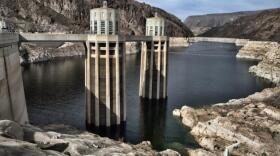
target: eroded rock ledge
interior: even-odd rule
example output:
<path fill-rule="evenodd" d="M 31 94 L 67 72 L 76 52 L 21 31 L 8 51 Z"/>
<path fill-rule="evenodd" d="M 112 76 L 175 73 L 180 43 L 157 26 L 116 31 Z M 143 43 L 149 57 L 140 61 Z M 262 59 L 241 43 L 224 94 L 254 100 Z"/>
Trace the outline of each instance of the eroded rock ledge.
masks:
<path fill-rule="evenodd" d="M 269 155 L 280 154 L 280 111 L 279 107 L 280 99 L 280 87 L 275 88 L 267 89 L 259 93 L 256 93 L 244 99 L 232 100 L 226 103 L 220 103 L 208 108 L 195 109 L 185 106 L 178 110 L 174 110 L 175 115 L 179 115 L 184 125 L 191 128 L 191 133 L 199 144 L 206 150 L 214 155 L 219 155 L 223 153 L 227 147 L 236 143 L 237 147 L 228 150 L 234 155 L 260 155 L 264 154 Z"/>
<path fill-rule="evenodd" d="M 251 67 L 249 71 L 257 76 L 270 81 L 274 83 L 279 85 L 280 83 L 280 44 L 274 44 L 267 52 L 264 56 L 262 61 L 256 66 Z"/>
<path fill-rule="evenodd" d="M 132 145 L 102 137 L 91 133 L 85 132 L 80 131 L 64 125 L 51 125 L 40 128 L 29 125 L 22 126 L 14 122 L 6 120 L 2 120 L 0 123 L 0 155 L 11 156 L 19 155 L 24 156 L 44 156 L 48 155 L 57 156 L 62 156 L 69 155 L 73 156 L 88 155 L 96 155 L 101 156 L 116 155 L 121 156 L 126 155 L 133 156 L 137 155 L 150 156 L 158 155 L 159 156 L 173 156 L 180 155 L 176 152 L 171 150 L 167 150 L 159 152 L 152 150 L 150 142 L 143 142 L 137 145 Z"/>
<path fill-rule="evenodd" d="M 270 42 L 254 41 L 250 41 L 243 47 L 242 47 L 236 57 L 238 58 L 254 60 L 260 61 L 263 60 L 263 59 L 265 55 L 272 47 L 277 46 L 277 43 L 275 42 Z"/>
<path fill-rule="evenodd" d="M 41 62 L 48 61 L 55 58 L 62 57 L 67 57 L 80 56 L 85 55 L 85 49 L 83 44 L 81 43 L 57 43 L 55 44 L 47 45 L 27 44 L 23 44 L 20 48 L 21 62 L 19 63 L 24 64 L 36 63 Z"/>
<path fill-rule="evenodd" d="M 73 43 L 67 42 L 65 43 L 50 43 L 38 45 L 39 44 L 29 44 L 31 43 L 23 44 L 21 45 L 20 50 L 21 61 L 20 62 L 22 65 L 27 64 L 34 63 L 43 62 L 51 60 L 55 58 L 69 57 L 80 56 L 84 56 L 85 54 L 85 48 L 83 44 L 84 43 Z M 126 53 L 129 54 L 135 54 L 139 52 L 140 50 L 140 43 L 134 42 L 129 42 L 127 43 L 126 44 Z"/>

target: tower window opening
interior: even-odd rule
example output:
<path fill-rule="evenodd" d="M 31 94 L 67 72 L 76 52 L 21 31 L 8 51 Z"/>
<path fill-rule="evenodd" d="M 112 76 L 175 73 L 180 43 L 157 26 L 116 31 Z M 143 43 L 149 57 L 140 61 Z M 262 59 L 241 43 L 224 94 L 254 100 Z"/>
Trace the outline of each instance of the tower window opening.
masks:
<path fill-rule="evenodd" d="M 101 21 L 101 34 L 105 34 L 105 21 Z"/>
<path fill-rule="evenodd" d="M 119 30 L 119 29 L 118 25 L 119 27 L 118 22 L 117 20 L 116 22 L 115 25 L 116 23 L 115 28 L 115 33 L 117 34 Z"/>
<path fill-rule="evenodd" d="M 94 28 L 93 31 L 94 29 L 94 34 L 97 34 L 97 21 L 94 21 Z"/>
<path fill-rule="evenodd" d="M 158 36 L 158 26 L 155 26 L 155 36 Z"/>
<path fill-rule="evenodd" d="M 149 36 L 150 34 L 152 37 L 153 33 L 153 28 L 154 27 L 150 26 Z"/>
<path fill-rule="evenodd" d="M 109 21 L 109 34 L 112 35 L 113 33 L 113 22 L 111 21 Z"/>

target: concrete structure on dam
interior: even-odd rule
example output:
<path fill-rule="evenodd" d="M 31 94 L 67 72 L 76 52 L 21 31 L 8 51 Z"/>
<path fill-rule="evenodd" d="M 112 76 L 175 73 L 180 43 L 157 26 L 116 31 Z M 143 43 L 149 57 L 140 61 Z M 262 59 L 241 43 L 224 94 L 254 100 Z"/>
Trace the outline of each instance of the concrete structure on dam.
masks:
<path fill-rule="evenodd" d="M 0 33 L 0 120 L 6 119 L 15 121 L 19 123 L 23 124 L 28 122 L 28 118 L 26 106 L 26 102 L 24 92 L 22 77 L 21 70 L 19 62 L 19 58 L 18 43 L 19 37 L 17 34 L 9 33 Z"/>
<path fill-rule="evenodd" d="M 169 38 L 165 36 L 165 23 L 164 19 L 157 16 L 157 13 L 156 17 L 147 19 L 146 30 L 146 35 L 153 37 L 152 41 L 142 41 L 142 48 L 140 74 L 139 96 L 142 98 L 151 100 L 154 99 L 158 100 L 167 98 L 167 72 L 168 58 Z"/>
<path fill-rule="evenodd" d="M 125 71 L 125 41 L 122 37 L 118 36 L 117 29 L 118 31 L 118 20 L 117 11 L 107 7 L 107 2 L 104 0 L 102 8 L 98 8 L 90 10 L 91 27 L 92 33 L 97 36 L 94 38 L 88 38 L 86 43 L 87 47 L 87 56 L 85 62 L 86 66 L 85 70 L 86 100 L 87 111 L 86 115 L 88 127 L 109 127 L 112 125 L 120 125 L 121 123 L 126 121 L 126 116 Z"/>

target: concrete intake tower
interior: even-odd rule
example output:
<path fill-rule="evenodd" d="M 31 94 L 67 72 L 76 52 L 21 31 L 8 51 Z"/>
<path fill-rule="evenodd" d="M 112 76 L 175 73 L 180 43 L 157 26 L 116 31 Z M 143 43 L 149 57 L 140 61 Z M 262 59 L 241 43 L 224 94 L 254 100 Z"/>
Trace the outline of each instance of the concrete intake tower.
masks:
<path fill-rule="evenodd" d="M 89 35 L 88 39 L 86 43 L 87 47 L 87 56 L 85 62 L 85 75 L 86 97 L 86 121 L 87 127 L 93 128 L 96 127 L 109 127 L 115 125 L 119 125 L 126 121 L 125 74 L 125 40 L 118 35 L 118 12 L 114 9 L 108 8 L 106 0 L 103 3 L 103 7 L 90 10 L 90 30 L 93 35 Z"/>
<path fill-rule="evenodd" d="M 147 19 L 146 26 L 146 36 L 151 36 L 153 40 L 149 41 L 142 41 L 142 47 L 140 77 L 139 96 L 144 99 L 153 100 L 163 100 L 167 98 L 167 76 L 168 58 L 168 54 L 169 38 L 165 34 L 165 21 L 163 18 L 159 17 L 157 13 L 155 13 L 155 17 Z"/>

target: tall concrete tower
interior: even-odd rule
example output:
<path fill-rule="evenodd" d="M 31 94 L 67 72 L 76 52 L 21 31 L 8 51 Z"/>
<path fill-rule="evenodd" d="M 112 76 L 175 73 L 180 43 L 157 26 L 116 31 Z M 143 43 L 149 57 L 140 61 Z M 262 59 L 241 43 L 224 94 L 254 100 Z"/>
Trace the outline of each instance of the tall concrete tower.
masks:
<path fill-rule="evenodd" d="M 85 62 L 85 67 L 86 103 L 87 110 L 86 115 L 87 128 L 109 127 L 119 125 L 126 121 L 125 75 L 125 40 L 118 36 L 118 15 L 116 10 L 107 7 L 107 2 L 104 1 L 103 7 L 94 9 L 91 10 L 91 30 L 93 34 L 88 36 L 87 49 L 87 56 Z"/>
<path fill-rule="evenodd" d="M 153 99 L 159 100 L 167 98 L 167 77 L 168 55 L 169 39 L 165 34 L 165 20 L 157 15 L 156 12 L 155 17 L 147 19 L 146 28 L 146 36 L 151 36 L 153 37 L 152 41 L 142 42 L 141 66 L 140 82 L 139 91 L 139 95 L 141 98 L 148 99 L 152 100 Z"/>

